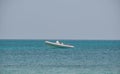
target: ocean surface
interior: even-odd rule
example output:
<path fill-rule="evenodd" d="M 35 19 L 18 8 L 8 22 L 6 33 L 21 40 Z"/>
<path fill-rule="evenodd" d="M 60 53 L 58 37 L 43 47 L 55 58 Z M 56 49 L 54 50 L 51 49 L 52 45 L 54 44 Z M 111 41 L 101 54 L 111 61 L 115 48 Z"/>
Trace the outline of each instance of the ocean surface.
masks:
<path fill-rule="evenodd" d="M 49 46 L 44 43 L 44 40 L 0 40 L 0 74 L 120 74 L 120 40 L 59 40 L 61 41 L 65 44 L 70 44 L 75 46 L 75 48 L 60 48 Z M 49 40 L 54 42 L 56 40 Z"/>

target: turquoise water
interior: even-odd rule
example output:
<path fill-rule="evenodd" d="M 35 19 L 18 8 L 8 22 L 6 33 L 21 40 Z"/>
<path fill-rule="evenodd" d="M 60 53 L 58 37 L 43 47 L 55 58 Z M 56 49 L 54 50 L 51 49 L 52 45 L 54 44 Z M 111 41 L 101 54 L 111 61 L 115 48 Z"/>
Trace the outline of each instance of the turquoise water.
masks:
<path fill-rule="evenodd" d="M 0 40 L 0 74 L 120 74 L 120 41 L 114 40 L 59 40 L 66 44 L 70 44 L 75 46 L 75 48 L 58 48 L 49 46 L 44 43 L 44 40 Z M 54 40 L 49 40 L 52 41 L 56 41 Z"/>

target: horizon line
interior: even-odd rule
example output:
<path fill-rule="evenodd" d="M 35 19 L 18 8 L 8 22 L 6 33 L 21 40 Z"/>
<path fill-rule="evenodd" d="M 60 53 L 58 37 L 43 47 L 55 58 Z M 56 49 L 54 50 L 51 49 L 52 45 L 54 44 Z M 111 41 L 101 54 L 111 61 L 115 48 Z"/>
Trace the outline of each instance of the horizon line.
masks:
<path fill-rule="evenodd" d="M 13 39 L 11 38 L 9 39 L 0 39 L 1 40 L 120 40 L 120 39 L 42 39 L 44 38 L 38 39 L 28 39 L 24 38 L 26 39 L 18 38 L 14 39 L 16 38 Z"/>

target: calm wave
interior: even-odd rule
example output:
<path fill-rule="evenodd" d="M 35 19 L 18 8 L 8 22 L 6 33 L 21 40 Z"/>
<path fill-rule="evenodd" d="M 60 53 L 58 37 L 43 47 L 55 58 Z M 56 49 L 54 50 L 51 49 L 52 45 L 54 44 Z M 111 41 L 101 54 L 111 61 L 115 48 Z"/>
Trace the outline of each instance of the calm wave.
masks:
<path fill-rule="evenodd" d="M 70 44 L 75 46 L 75 48 L 58 48 L 49 46 L 44 43 L 44 40 L 0 40 L 0 74 L 120 74 L 120 41 L 118 40 L 59 40 L 66 44 Z M 49 40 L 52 41 L 56 41 L 54 40 Z"/>

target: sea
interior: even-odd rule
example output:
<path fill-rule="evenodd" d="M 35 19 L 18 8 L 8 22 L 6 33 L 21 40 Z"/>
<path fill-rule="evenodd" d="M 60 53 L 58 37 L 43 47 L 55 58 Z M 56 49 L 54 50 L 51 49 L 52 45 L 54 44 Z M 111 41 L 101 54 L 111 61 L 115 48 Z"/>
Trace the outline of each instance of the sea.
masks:
<path fill-rule="evenodd" d="M 61 48 L 50 46 L 45 44 L 45 40 L 0 40 L 0 74 L 120 74 L 120 40 L 59 40 L 65 44 L 69 44 L 75 46 L 74 48 Z M 57 40 L 48 40 L 54 42 Z"/>

